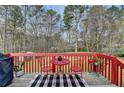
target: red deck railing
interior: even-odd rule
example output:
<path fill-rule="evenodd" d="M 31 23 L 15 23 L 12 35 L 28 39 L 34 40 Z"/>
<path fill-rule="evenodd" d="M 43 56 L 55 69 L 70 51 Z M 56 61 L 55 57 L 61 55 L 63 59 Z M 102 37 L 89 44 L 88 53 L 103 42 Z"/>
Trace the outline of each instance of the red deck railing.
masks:
<path fill-rule="evenodd" d="M 13 61 L 15 65 L 18 65 L 22 63 L 20 62 L 25 62 L 25 64 L 23 68 L 24 71 L 27 72 L 40 72 L 41 68 L 41 62 L 43 67 L 44 66 L 47 65 L 52 66 L 51 61 L 53 57 L 60 55 L 64 58 L 70 61 L 70 63 L 66 65 L 62 66 L 62 68 L 61 68 L 64 73 L 69 73 L 71 72 L 70 68 L 75 65 L 81 66 L 80 67 L 83 73 L 84 72 L 93 72 L 94 70 L 94 65 L 89 63 L 88 60 L 91 55 L 91 53 L 83 52 L 85 53 L 12 53 L 11 56 L 13 57 Z M 123 64 L 117 59 L 116 58 L 116 57 L 103 54 L 97 53 L 96 54 L 98 58 L 99 60 L 100 58 L 100 64 L 97 68 L 98 73 L 103 75 L 106 78 L 112 82 L 112 83 L 117 85 L 118 86 L 122 86 L 122 81 L 124 80 L 123 78 L 123 74 L 124 64 Z M 57 72 L 59 71 L 59 67 L 57 65 L 56 67 L 55 72 Z"/>

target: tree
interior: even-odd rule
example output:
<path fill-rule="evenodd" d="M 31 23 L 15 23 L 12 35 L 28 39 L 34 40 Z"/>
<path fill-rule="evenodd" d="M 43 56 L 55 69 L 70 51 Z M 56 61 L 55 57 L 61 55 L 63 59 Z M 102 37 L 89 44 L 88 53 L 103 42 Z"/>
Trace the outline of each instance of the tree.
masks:
<path fill-rule="evenodd" d="M 42 20 L 43 24 L 42 22 L 44 29 L 43 27 L 44 31 L 44 36 L 47 43 L 45 44 L 46 46 L 46 52 L 49 52 L 49 49 L 53 46 L 54 46 L 52 37 L 53 37 L 56 32 L 58 32 L 57 29 L 58 31 L 57 27 L 58 28 L 61 16 L 60 18 L 60 14 L 59 14 L 55 11 L 51 9 L 49 10 L 47 10 L 45 14 L 43 16 Z"/>
<path fill-rule="evenodd" d="M 42 32 L 41 33 L 42 27 L 42 23 L 41 25 L 42 21 L 42 16 L 44 12 L 44 8 L 43 5 L 38 5 L 40 6 L 28 6 L 31 7 L 27 10 L 29 10 L 28 15 L 28 19 L 27 20 L 29 24 L 28 23 L 29 26 L 28 27 L 29 31 L 28 32 L 30 35 L 29 41 L 32 40 L 33 42 L 26 43 L 28 44 L 27 45 L 28 47 L 29 43 L 31 44 L 32 51 L 38 51 L 36 52 L 41 51 L 38 49 L 40 49 L 42 42 L 40 39 L 40 35 Z M 35 46 L 36 45 L 38 46 Z"/>
<path fill-rule="evenodd" d="M 0 45 L 4 50 L 4 52 L 24 52 L 28 51 L 37 52 L 62 52 L 66 49 L 71 48 L 72 45 L 74 49 L 74 43 L 75 45 L 75 50 L 77 50 L 77 46 L 81 48 L 86 48 L 87 51 L 105 52 L 113 52 L 113 50 L 118 49 L 124 48 L 124 43 L 123 45 L 124 39 L 124 7 L 122 6 L 114 6 L 116 5 L 110 6 L 83 6 L 79 5 L 79 6 L 74 5 L 70 6 L 65 6 L 63 17 L 61 17 L 59 13 L 56 11 L 52 9 L 45 9 L 47 8 L 41 5 L 37 6 L 31 5 L 19 6 L 15 5 L 17 6 L 0 6 Z"/>
<path fill-rule="evenodd" d="M 12 36 L 12 52 L 16 52 L 17 49 L 21 47 L 16 47 L 20 42 L 17 41 L 21 38 L 19 38 L 19 33 L 23 33 L 21 31 L 21 29 L 23 25 L 23 18 L 21 10 L 22 9 L 18 6 L 11 6 L 9 12 L 8 24 L 9 30 L 12 32 L 10 33 Z"/>
<path fill-rule="evenodd" d="M 65 8 L 64 15 L 64 21 L 66 29 L 69 31 L 69 43 L 73 43 L 74 44 L 75 42 L 75 51 L 77 51 L 77 45 L 79 36 L 80 28 L 79 24 L 80 24 L 82 17 L 83 11 L 84 13 L 85 6 L 82 6 L 78 5 L 80 6 L 74 5 L 70 6 L 66 6 Z M 71 29 L 71 33 L 70 31 Z M 70 41 L 71 40 L 73 41 Z"/>
<path fill-rule="evenodd" d="M 122 8 L 115 6 L 105 7 L 107 6 L 90 6 L 87 10 L 89 11 L 85 11 L 85 13 L 83 17 L 86 17 L 82 19 L 81 26 L 82 29 L 81 36 L 79 37 L 83 38 L 84 41 L 83 42 L 85 46 L 83 46 L 87 48 L 87 50 L 92 51 L 97 51 L 101 52 L 105 50 L 103 49 L 109 49 L 106 51 L 112 50 L 110 51 L 114 50 L 112 48 L 116 47 L 118 40 L 120 41 L 122 40 L 116 37 L 120 37 L 119 35 L 121 32 L 121 35 L 122 35 L 122 30 L 120 31 L 120 30 L 122 27 L 122 22 L 123 18 L 122 14 L 123 16 Z M 121 38 L 123 37 L 121 36 Z"/>
<path fill-rule="evenodd" d="M 109 48 L 110 51 L 108 52 L 112 52 L 110 53 L 115 52 L 112 50 L 116 50 L 114 49 L 118 47 L 119 48 L 118 44 L 119 46 L 119 41 L 120 43 L 122 39 L 123 41 L 122 36 L 123 35 L 119 35 L 121 32 L 121 34 L 124 32 L 120 29 L 122 29 L 122 25 L 124 24 L 122 24 L 124 19 L 123 18 L 123 11 L 122 13 L 123 9 L 123 8 L 116 6 L 112 5 L 114 6 L 109 7 L 107 10 L 107 16 L 106 17 L 109 23 L 108 33 L 107 36 L 108 34 L 107 40 L 108 38 L 107 42 L 108 40 L 107 44 L 108 42 L 108 46 L 110 49 Z M 118 38 L 120 38 L 121 36 L 121 39 Z"/>
<path fill-rule="evenodd" d="M 1 33 L 2 42 L 2 46 L 4 54 L 6 51 L 5 52 L 6 48 L 6 43 L 5 42 L 7 37 L 6 36 L 7 29 L 7 25 L 8 11 L 8 7 L 10 6 L 0 6 L 2 16 L 3 14 L 4 16 L 3 20 L 4 18 L 4 30 L 2 35 Z"/>

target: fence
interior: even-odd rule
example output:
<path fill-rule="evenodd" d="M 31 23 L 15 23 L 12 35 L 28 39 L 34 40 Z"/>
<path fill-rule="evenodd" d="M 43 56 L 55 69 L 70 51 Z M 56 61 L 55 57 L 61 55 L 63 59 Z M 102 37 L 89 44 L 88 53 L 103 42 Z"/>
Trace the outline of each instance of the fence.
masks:
<path fill-rule="evenodd" d="M 93 69 L 96 69 L 94 65 L 94 64 L 89 63 L 89 58 L 90 58 L 92 53 L 89 53 L 86 52 L 82 53 L 12 53 L 11 55 L 13 58 L 14 65 L 18 65 L 22 63 L 22 62 L 26 62 L 25 63 L 23 67 L 24 72 L 40 72 L 41 70 L 41 65 L 43 66 L 47 65 L 52 66 L 51 62 L 55 56 L 61 56 L 65 59 L 67 59 L 70 63 L 66 65 L 62 66 L 62 68 L 61 68 L 64 73 L 71 73 L 71 70 L 72 66 L 79 66 L 81 68 L 82 72 L 91 72 L 96 71 Z M 97 66 L 97 71 L 100 75 L 101 74 L 113 83 L 117 85 L 118 86 L 122 86 L 123 73 L 124 65 L 120 61 L 116 59 L 116 57 L 103 54 L 99 53 L 95 53 L 97 57 L 99 60 L 99 66 Z M 59 66 L 56 66 L 55 68 L 55 72 L 59 72 Z M 92 56 L 94 56 L 93 54 Z"/>

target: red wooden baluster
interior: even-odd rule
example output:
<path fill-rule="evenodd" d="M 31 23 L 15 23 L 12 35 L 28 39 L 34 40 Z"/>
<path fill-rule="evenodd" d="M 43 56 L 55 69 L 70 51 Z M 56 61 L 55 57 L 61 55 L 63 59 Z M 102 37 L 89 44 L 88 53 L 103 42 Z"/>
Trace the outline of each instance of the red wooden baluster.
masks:
<path fill-rule="evenodd" d="M 81 72 L 81 79 L 83 75 L 83 73 L 82 75 L 83 71 L 82 66 L 82 61 L 81 60 L 82 56 L 80 54 L 79 57 L 79 62 L 80 64 L 79 65 L 81 70 L 80 74 Z"/>
<path fill-rule="evenodd" d="M 118 87 L 118 65 L 116 65 L 116 83 Z"/>
<path fill-rule="evenodd" d="M 81 56 L 82 68 L 82 72 L 84 72 L 84 58 L 85 57 Z"/>
<path fill-rule="evenodd" d="M 103 75 L 104 69 L 104 60 L 105 59 L 101 58 L 102 62 L 102 70 L 101 74 Z"/>
<path fill-rule="evenodd" d="M 30 67 L 31 69 L 31 57 L 30 55 L 28 59 L 29 63 L 28 66 L 29 72 L 31 72 Z"/>
<path fill-rule="evenodd" d="M 31 59 L 30 61 L 31 57 L 32 56 L 28 56 L 29 58 L 28 57 L 29 62 L 28 67 L 30 73 L 31 71 Z"/>
<path fill-rule="evenodd" d="M 117 84 L 116 82 L 117 76 L 116 78 L 117 73 L 116 64 L 114 66 L 115 71 L 114 75 L 115 79 L 114 77 L 114 83 Z"/>
<path fill-rule="evenodd" d="M 113 84 L 114 82 L 114 64 L 112 60 L 112 63 L 111 72 L 112 70 L 111 75 L 111 80 Z"/>
<path fill-rule="evenodd" d="M 72 68 L 73 60 L 74 62 L 72 55 L 71 58 L 71 66 L 70 69 L 72 73 Z"/>
<path fill-rule="evenodd" d="M 37 72 L 37 63 L 38 57 L 39 56 L 35 55 L 35 63 L 34 61 L 35 67 L 34 65 L 35 69 L 35 72 Z"/>
<path fill-rule="evenodd" d="M 40 60 L 40 65 L 39 63 L 40 67 L 40 71 L 41 75 L 40 79 L 42 79 L 42 68 L 43 64 L 42 60 L 42 56 L 39 56 Z"/>
<path fill-rule="evenodd" d="M 52 72 L 55 73 L 55 69 L 56 71 L 55 66 L 56 65 L 52 64 L 52 69 L 53 67 Z M 53 56 L 52 59 L 52 61 L 55 61 L 55 56 Z"/>
<path fill-rule="evenodd" d="M 88 72 L 90 72 L 90 64 L 88 60 Z M 89 59 L 88 59 L 89 60 Z"/>
<path fill-rule="evenodd" d="M 28 64 L 27 56 L 25 56 L 25 72 L 28 72 L 28 65 L 27 62 Z"/>
<path fill-rule="evenodd" d="M 38 68 L 39 69 L 38 63 L 39 65 L 39 56 L 37 56 L 36 65 L 36 72 L 39 72 Z"/>
<path fill-rule="evenodd" d="M 61 67 L 61 71 L 62 69 L 65 74 L 66 71 L 66 67 L 67 66 L 63 65 Z M 66 58 L 67 60 L 67 55 L 63 56 L 64 61 Z"/>
<path fill-rule="evenodd" d="M 43 58 L 42 62 L 43 66 L 42 65 L 43 69 L 41 70 L 46 69 L 45 65 L 46 67 L 46 55 L 44 56 L 43 56 L 42 60 Z"/>
<path fill-rule="evenodd" d="M 36 64 L 35 58 L 35 54 L 33 57 L 33 72 L 37 72 L 35 70 L 35 62 Z"/>
<path fill-rule="evenodd" d="M 105 62 L 105 78 L 107 75 L 107 61 L 108 61 L 106 57 Z"/>
<path fill-rule="evenodd" d="M 76 66 L 75 57 L 74 55 L 74 68 Z"/>
<path fill-rule="evenodd" d="M 110 61 L 109 59 L 108 66 L 108 78 L 110 81 Z"/>
<path fill-rule="evenodd" d="M 122 87 L 122 67 L 120 67 L 120 87 Z"/>
<path fill-rule="evenodd" d="M 70 56 L 68 56 L 69 63 L 68 66 L 68 72 L 70 75 Z"/>
<path fill-rule="evenodd" d="M 34 56 L 32 56 L 32 72 L 34 72 L 34 62 L 33 64 L 34 60 Z"/>
<path fill-rule="evenodd" d="M 115 65 L 116 65 L 114 61 L 113 63 L 113 83 L 116 84 L 115 82 L 116 76 L 115 78 L 116 72 L 115 74 L 116 70 Z"/>
<path fill-rule="evenodd" d="M 48 64 L 49 60 L 48 62 L 49 55 L 47 56 L 46 57 L 46 66 L 49 66 L 49 62 Z M 47 76 L 49 72 L 47 70 Z"/>
<path fill-rule="evenodd" d="M 28 72 L 28 60 L 26 55 L 25 58 L 25 72 Z"/>
<path fill-rule="evenodd" d="M 90 63 L 89 68 L 91 73 L 92 72 L 95 70 L 92 71 L 92 63 Z M 93 66 L 93 68 L 94 68 L 94 67 Z"/>
<path fill-rule="evenodd" d="M 66 71 L 64 72 L 68 73 L 68 68 L 67 70 L 68 65 L 69 64 L 65 65 L 65 69 Z M 69 62 L 69 56 L 68 54 L 67 59 Z"/>
<path fill-rule="evenodd" d="M 85 60 L 85 73 L 86 71 L 86 56 L 84 56 Z"/>

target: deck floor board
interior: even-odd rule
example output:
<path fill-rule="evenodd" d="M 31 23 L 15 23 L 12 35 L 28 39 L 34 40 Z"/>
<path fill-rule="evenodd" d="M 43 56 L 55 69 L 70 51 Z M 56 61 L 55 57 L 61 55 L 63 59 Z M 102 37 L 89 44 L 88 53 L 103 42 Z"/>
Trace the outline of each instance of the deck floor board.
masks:
<path fill-rule="evenodd" d="M 95 73 L 85 73 L 87 72 L 83 73 L 83 79 L 84 79 L 87 86 L 90 87 L 116 87 L 116 85 L 115 84 L 111 84 L 111 82 L 103 77 L 101 76 L 98 77 Z M 10 87 L 28 87 L 30 84 L 30 82 L 36 75 L 37 74 L 39 73 L 25 73 L 24 75 L 18 78 L 14 78 L 13 82 L 9 85 L 7 86 Z"/>

